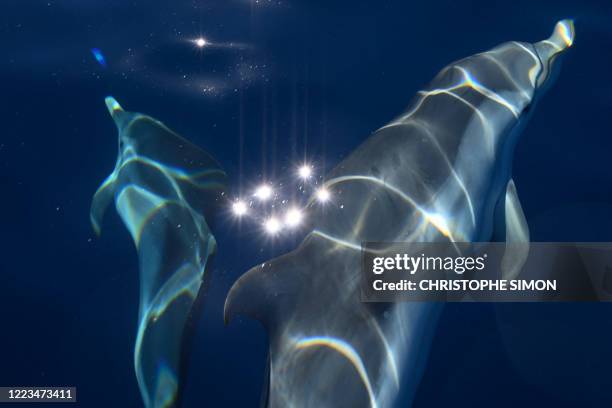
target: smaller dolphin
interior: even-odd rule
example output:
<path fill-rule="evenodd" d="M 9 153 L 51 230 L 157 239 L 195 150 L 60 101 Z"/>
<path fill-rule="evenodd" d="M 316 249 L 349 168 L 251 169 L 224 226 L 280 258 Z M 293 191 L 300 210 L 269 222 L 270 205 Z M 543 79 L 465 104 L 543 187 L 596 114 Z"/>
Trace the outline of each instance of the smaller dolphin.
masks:
<path fill-rule="evenodd" d="M 178 397 L 180 382 L 179 374 L 185 327 L 195 300 L 200 291 L 210 257 L 216 252 L 216 242 L 204 217 L 213 210 L 224 189 L 226 177 L 218 164 L 211 156 L 149 116 L 124 111 L 114 98 L 108 96 L 105 103 L 119 131 L 119 148 L 115 169 L 94 194 L 90 216 L 94 230 L 99 234 L 103 215 L 110 202 L 114 200 L 117 211 L 131 235 L 138 251 L 140 275 L 140 296 L 139 321 L 134 356 L 136 375 L 145 407 L 165 407 L 174 406 Z"/>

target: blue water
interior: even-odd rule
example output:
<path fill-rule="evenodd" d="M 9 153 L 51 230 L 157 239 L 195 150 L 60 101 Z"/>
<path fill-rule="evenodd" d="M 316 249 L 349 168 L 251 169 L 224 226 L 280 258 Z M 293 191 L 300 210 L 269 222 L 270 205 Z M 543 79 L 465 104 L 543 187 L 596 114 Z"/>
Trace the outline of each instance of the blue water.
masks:
<path fill-rule="evenodd" d="M 565 56 L 558 80 L 542 98 L 519 143 L 514 162 L 514 179 L 535 241 L 612 241 L 612 135 L 611 131 L 612 4 L 604 1 L 426 1 L 262 1 L 34 1 L 4 0 L 0 6 L 1 91 L 0 172 L 0 385 L 77 385 L 80 404 L 87 407 L 140 406 L 132 356 L 138 307 L 137 257 L 133 244 L 116 214 L 107 217 L 102 238 L 96 238 L 89 223 L 89 207 L 94 190 L 113 167 L 117 149 L 116 132 L 102 99 L 112 93 L 127 109 L 151 114 L 214 155 L 229 173 L 233 192 L 284 172 L 305 157 L 314 159 L 322 170 L 330 168 L 375 130 L 404 109 L 415 92 L 448 63 L 508 40 L 536 41 L 548 37 L 557 19 L 575 18 L 576 44 Z M 611 406 L 612 306 L 607 304 L 459 305 L 449 305 L 443 313 L 414 406 L 512 407 L 517 406 Z M 185 406 L 255 406 L 260 398 L 267 347 L 264 330 L 256 322 L 241 318 L 224 328 L 222 316 L 223 299 L 233 281 L 251 266 L 291 247 L 298 238 L 267 242 L 253 226 L 238 227 L 226 214 L 220 214 L 214 225 L 219 244 L 209 295 L 195 326 L 183 402 Z M 219 46 L 200 50 L 190 41 L 202 35 Z M 98 48 L 105 65 L 91 55 Z"/>

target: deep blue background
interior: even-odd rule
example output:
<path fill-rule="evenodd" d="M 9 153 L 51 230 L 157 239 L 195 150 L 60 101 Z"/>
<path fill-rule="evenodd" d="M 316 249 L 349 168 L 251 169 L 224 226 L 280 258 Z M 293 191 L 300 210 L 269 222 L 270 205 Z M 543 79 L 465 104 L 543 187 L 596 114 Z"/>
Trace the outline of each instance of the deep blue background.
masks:
<path fill-rule="evenodd" d="M 140 404 L 131 360 L 136 328 L 138 282 L 135 249 L 116 214 L 107 217 L 101 238 L 95 238 L 87 218 L 92 194 L 115 164 L 116 131 L 104 108 L 103 97 L 111 93 L 129 110 L 146 112 L 216 155 L 231 176 L 234 192 L 262 178 L 281 173 L 305 155 L 316 160 L 320 171 L 330 168 L 375 130 L 404 109 L 414 93 L 448 63 L 508 40 L 538 41 L 548 36 L 558 18 L 576 18 L 576 44 L 566 57 L 557 82 L 542 99 L 517 148 L 513 175 L 535 240 L 612 240 L 612 134 L 610 127 L 612 116 L 612 3 L 603 1 L 366 1 L 158 1 L 83 0 L 47 1 L 3 0 L 0 9 L 0 385 L 77 385 L 82 406 L 96 407 Z M 612 307 L 607 304 L 461 305 L 445 308 L 414 406 L 612 406 Z M 265 333 L 256 322 L 240 319 L 224 329 L 221 316 L 224 297 L 232 282 L 249 267 L 290 246 L 290 242 L 267 242 L 253 226 L 238 227 L 225 213 L 215 223 L 220 246 L 209 296 L 195 336 L 185 395 L 186 406 L 255 406 L 260 394 L 266 351 Z M 201 34 L 213 42 L 239 44 L 199 51 L 187 41 Z M 96 63 L 89 51 L 99 47 L 108 60 L 106 69 Z M 214 92 L 202 92 L 212 84 Z"/>

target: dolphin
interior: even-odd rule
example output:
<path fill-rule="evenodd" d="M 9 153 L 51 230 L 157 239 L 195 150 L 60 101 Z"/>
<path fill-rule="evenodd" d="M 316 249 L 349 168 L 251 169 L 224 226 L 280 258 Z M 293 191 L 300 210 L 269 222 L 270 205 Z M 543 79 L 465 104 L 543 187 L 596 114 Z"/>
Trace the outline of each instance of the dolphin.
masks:
<path fill-rule="evenodd" d="M 294 251 L 254 267 L 236 281 L 227 296 L 224 313 L 226 324 L 239 313 L 259 320 L 267 330 L 269 339 L 268 384 L 262 396 L 267 407 L 382 407 L 411 405 L 423 368 L 441 304 L 421 302 L 365 303 L 360 298 L 361 243 L 367 241 L 396 242 L 479 242 L 501 237 L 509 242 L 523 242 L 530 237 L 511 174 L 512 156 L 519 132 L 541 92 L 554 76 L 557 57 L 572 45 L 574 32 L 572 20 L 563 20 L 557 23 L 550 38 L 536 43 L 508 42 L 487 51 L 457 61 L 444 68 L 425 89 L 419 92 L 405 112 L 378 130 L 327 175 L 324 185 L 332 198 L 331 203 L 321 204 L 312 198 L 307 205 L 309 233 Z M 524 261 L 524 250 L 508 257 L 519 264 Z M 507 274 L 516 274 L 511 262 L 506 261 Z"/>
<path fill-rule="evenodd" d="M 98 189 L 93 198 L 90 216 L 94 230 L 99 234 L 104 213 L 109 204 L 114 200 L 117 211 L 132 237 L 138 252 L 140 275 L 140 297 L 137 335 L 134 354 L 135 372 L 145 407 L 167 407 L 175 405 L 178 397 L 185 327 L 201 288 L 208 264 L 216 249 L 216 241 L 205 218 L 213 211 L 225 188 L 226 176 L 218 164 L 210 155 L 172 131 L 160 122 L 146 115 L 124 111 L 114 98 L 108 97 L 105 102 L 119 132 L 119 149 L 115 168 Z"/>

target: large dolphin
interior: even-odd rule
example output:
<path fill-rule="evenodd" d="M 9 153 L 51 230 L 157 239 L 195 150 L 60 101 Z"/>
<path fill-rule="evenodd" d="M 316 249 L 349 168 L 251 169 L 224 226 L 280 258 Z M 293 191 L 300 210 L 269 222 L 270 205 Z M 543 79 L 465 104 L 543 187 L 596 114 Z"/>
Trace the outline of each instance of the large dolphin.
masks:
<path fill-rule="evenodd" d="M 386 407 L 395 404 L 410 405 L 427 355 L 432 330 L 441 307 L 431 303 L 361 303 L 360 298 L 361 242 L 368 241 L 488 241 L 496 234 L 514 242 L 526 241 L 529 235 L 511 176 L 512 158 L 519 128 L 535 100 L 552 75 L 555 58 L 572 44 L 574 35 L 572 21 L 558 22 L 550 39 L 535 43 L 510 42 L 453 63 L 442 70 L 425 90 L 420 91 L 406 112 L 377 131 L 330 173 L 324 183 L 333 198 L 333 205 L 323 206 L 313 200 L 308 205 L 310 232 L 296 250 L 252 268 L 233 285 L 226 300 L 225 317 L 227 323 L 237 314 L 246 314 L 261 321 L 269 333 L 269 381 L 265 396 L 268 407 Z M 516 253 L 517 263 L 526 255 Z"/>
<path fill-rule="evenodd" d="M 140 275 L 140 294 L 139 321 L 134 356 L 136 375 L 145 407 L 167 407 L 175 405 L 178 395 L 185 327 L 203 282 L 207 265 L 216 248 L 216 242 L 204 217 L 213 209 L 223 190 L 226 176 L 211 156 L 149 116 L 124 111 L 114 98 L 107 97 L 106 105 L 119 131 L 119 150 L 115 169 L 95 193 L 91 209 L 91 221 L 95 230 L 99 235 L 101 222 L 106 208 L 113 200 L 120 216 L 131 235 L 138 251 Z"/>

